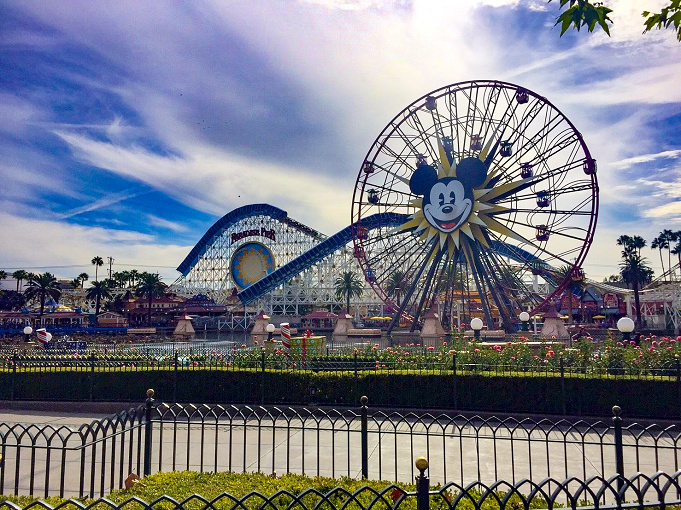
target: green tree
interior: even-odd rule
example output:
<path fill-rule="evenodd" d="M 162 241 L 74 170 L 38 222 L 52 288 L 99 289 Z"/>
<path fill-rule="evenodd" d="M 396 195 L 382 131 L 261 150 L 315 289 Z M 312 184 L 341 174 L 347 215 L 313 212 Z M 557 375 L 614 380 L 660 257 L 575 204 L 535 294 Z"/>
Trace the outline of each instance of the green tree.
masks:
<path fill-rule="evenodd" d="M 20 310 L 25 304 L 26 300 L 23 294 L 17 291 L 9 290 L 4 292 L 0 292 L 0 310 L 11 310 L 9 311 Z"/>
<path fill-rule="evenodd" d="M 389 275 L 386 290 L 389 295 L 395 297 L 397 306 L 399 307 L 401 303 L 401 297 L 408 291 L 409 285 L 409 281 L 407 280 L 407 276 L 405 272 L 400 270 L 396 270 Z"/>
<path fill-rule="evenodd" d="M 555 271 L 556 276 L 561 282 L 567 280 L 569 282 L 566 288 L 568 297 L 568 322 L 571 326 L 573 323 L 573 306 L 572 308 L 574 294 L 579 294 L 583 287 L 583 280 L 577 280 L 573 279 L 575 272 L 575 267 L 571 265 L 567 264 L 562 266 Z"/>
<path fill-rule="evenodd" d="M 165 296 L 166 286 L 161 280 L 160 276 L 157 274 L 143 273 L 140 277 L 138 285 L 136 287 L 136 295 L 142 298 L 147 296 L 148 304 L 148 324 L 151 325 L 151 317 L 153 298 Z"/>
<path fill-rule="evenodd" d="M 113 296 L 108 285 L 107 286 L 106 281 L 99 282 L 97 281 L 91 283 L 91 285 L 86 294 L 87 299 L 95 299 L 96 303 L 95 310 L 95 316 L 99 315 L 100 307 L 102 300 L 107 300 L 112 299 Z"/>
<path fill-rule="evenodd" d="M 363 283 L 355 272 L 347 271 L 336 279 L 335 284 L 335 292 L 338 299 L 345 297 L 346 305 L 346 312 L 349 313 L 350 307 L 350 301 L 352 297 L 360 297 L 363 291 Z"/>
<path fill-rule="evenodd" d="M 98 267 L 100 267 L 103 265 L 103 261 L 102 257 L 98 256 L 94 256 L 91 262 L 95 267 L 96 271 L 96 281 L 98 281 Z"/>
<path fill-rule="evenodd" d="M 6 279 L 8 275 L 8 273 L 6 271 L 2 270 L 0 270 L 0 280 Z"/>
<path fill-rule="evenodd" d="M 81 281 L 79 278 L 75 278 L 70 282 L 74 290 L 80 287 L 81 287 Z"/>
<path fill-rule="evenodd" d="M 52 297 L 55 301 L 59 300 L 61 293 L 56 278 L 51 273 L 47 272 L 39 275 L 33 275 L 29 278 L 26 290 L 24 294 L 27 300 L 38 299 L 40 303 L 40 316 L 43 317 L 45 300 L 48 296 Z"/>
<path fill-rule="evenodd" d="M 578 31 L 585 26 L 590 33 L 597 27 L 599 27 L 610 36 L 609 25 L 613 21 L 608 17 L 613 10 L 605 6 L 600 2 L 591 2 L 587 0 L 560 0 L 560 11 L 567 7 L 556 19 L 556 25 L 561 24 L 561 36 L 571 27 Z M 676 31 L 677 39 L 681 42 L 681 0 L 668 0 L 668 3 L 659 12 L 643 11 L 642 15 L 645 19 L 643 24 L 645 33 L 655 29 L 672 28 Z M 548 0 L 549 4 L 553 0 Z"/>
<path fill-rule="evenodd" d="M 85 288 L 84 287 L 84 282 L 88 280 L 89 280 L 89 276 L 87 273 L 83 272 L 78 277 L 81 281 L 81 289 Z"/>
<path fill-rule="evenodd" d="M 140 275 L 139 271 L 135 269 L 132 270 L 131 269 L 129 273 L 130 277 L 130 285 L 134 287 L 137 283 L 139 279 Z"/>
<path fill-rule="evenodd" d="M 28 273 L 24 270 L 18 270 L 11 274 L 16 281 L 16 291 L 19 292 L 20 284 L 23 281 L 28 279 Z"/>
<path fill-rule="evenodd" d="M 623 281 L 629 284 L 634 291 L 636 318 L 637 327 L 641 328 L 641 316 L 639 291 L 640 287 L 652 281 L 653 271 L 647 263 L 647 259 L 640 256 L 635 250 L 627 251 L 626 249 L 622 251 L 622 261 L 620 265 L 620 273 Z"/>
<path fill-rule="evenodd" d="M 671 249 L 670 253 L 676 255 L 677 255 L 680 270 L 681 272 L 681 232 L 677 232 L 677 237 L 678 241 L 674 248 Z"/>

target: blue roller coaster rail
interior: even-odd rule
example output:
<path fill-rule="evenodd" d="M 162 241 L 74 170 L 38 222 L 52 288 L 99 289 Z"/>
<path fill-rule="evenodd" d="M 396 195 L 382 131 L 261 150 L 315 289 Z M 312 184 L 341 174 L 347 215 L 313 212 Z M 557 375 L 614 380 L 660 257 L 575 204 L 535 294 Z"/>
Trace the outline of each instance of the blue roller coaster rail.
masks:
<path fill-rule="evenodd" d="M 352 239 L 354 224 L 343 229 L 320 243 L 300 256 L 279 268 L 237 294 L 240 300 L 246 305 L 253 302 L 285 282 L 321 261 L 327 256 L 340 249 L 344 248 Z M 368 230 L 383 227 L 399 226 L 407 220 L 405 215 L 394 213 L 379 213 L 361 220 L 361 226 Z"/>
<path fill-rule="evenodd" d="M 284 222 L 323 241 L 295 259 L 280 267 L 259 281 L 240 291 L 237 295 L 244 305 L 250 304 L 302 272 L 308 269 L 336 251 L 343 248 L 352 241 L 353 230 L 357 224 L 350 225 L 326 239 L 318 232 L 289 218 L 287 212 L 268 204 L 251 204 L 233 210 L 221 218 L 208 230 L 178 267 L 179 272 L 186 276 L 199 259 L 221 234 L 227 228 L 245 218 L 262 215 Z M 519 263 L 527 264 L 544 278 L 555 284 L 554 268 L 523 249 L 500 241 L 492 241 L 492 250 Z M 358 223 L 368 230 L 385 227 L 396 227 L 408 220 L 406 215 L 394 213 L 379 213 L 363 219 Z"/>

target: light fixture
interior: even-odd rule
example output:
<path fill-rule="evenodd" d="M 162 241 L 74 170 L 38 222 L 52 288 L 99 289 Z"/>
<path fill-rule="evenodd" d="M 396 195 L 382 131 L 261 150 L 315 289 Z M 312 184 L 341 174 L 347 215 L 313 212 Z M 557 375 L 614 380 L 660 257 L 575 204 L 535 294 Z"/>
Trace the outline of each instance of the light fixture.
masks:
<path fill-rule="evenodd" d="M 521 325 L 521 331 L 528 331 L 528 322 L 530 318 L 529 313 L 525 311 L 524 311 L 519 314 L 519 318 L 522 324 Z"/>
<path fill-rule="evenodd" d="M 483 321 L 479 318 L 473 318 L 471 321 L 470 325 L 474 332 L 474 338 L 477 340 L 481 339 L 480 338 L 480 331 L 483 327 Z"/>
<path fill-rule="evenodd" d="M 623 340 L 627 341 L 631 341 L 631 332 L 633 332 L 635 325 L 634 321 L 628 317 L 623 317 L 618 320 L 617 325 L 618 330 L 623 334 Z"/>

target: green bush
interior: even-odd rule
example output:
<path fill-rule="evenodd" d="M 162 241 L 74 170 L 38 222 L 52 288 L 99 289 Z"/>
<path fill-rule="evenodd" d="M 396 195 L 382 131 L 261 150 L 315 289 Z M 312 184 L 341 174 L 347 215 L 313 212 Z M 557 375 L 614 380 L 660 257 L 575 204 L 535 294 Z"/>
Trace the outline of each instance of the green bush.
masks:
<path fill-rule="evenodd" d="M 10 372 L 0 373 L 0 399 L 9 399 L 14 376 L 15 400 L 43 400 L 82 401 L 91 398 L 96 401 L 142 402 L 147 388 L 155 388 L 157 399 L 167 402 L 277 404 L 309 404 L 358 406 L 361 395 L 369 396 L 369 406 L 425 408 L 492 412 L 562 414 L 564 408 L 566 413 L 576 415 L 609 416 L 612 405 L 621 405 L 625 416 L 676 419 L 679 415 L 678 389 L 675 381 L 625 378 L 584 378 L 578 373 L 560 375 L 531 373 L 506 376 L 487 373 L 459 373 L 455 379 L 451 373 L 418 373 L 369 371 L 341 372 L 231 370 L 209 370 L 199 368 L 190 370 L 154 370 L 119 372 L 96 371 L 92 373 L 67 371 L 42 373 L 18 372 L 14 375 Z"/>
<path fill-rule="evenodd" d="M 351 493 L 359 491 L 355 500 L 343 507 L 349 510 L 367 509 L 378 492 L 388 489 L 383 498 L 372 507 L 377 510 L 392 509 L 393 496 L 399 496 L 399 491 L 415 491 L 415 485 L 383 481 L 357 480 L 346 477 L 339 479 L 288 474 L 280 477 L 266 475 L 262 473 L 202 473 L 183 471 L 181 472 L 159 473 L 146 478 L 129 490 L 117 490 L 106 496 L 109 501 L 120 504 L 134 497 L 150 503 L 165 495 L 180 502 L 197 494 L 209 501 L 223 494 L 228 494 L 236 498 L 245 498 L 242 505 L 237 505 L 230 497 L 221 497 L 210 508 L 223 509 L 236 507 L 242 509 L 269 508 L 287 509 L 296 506 L 291 495 L 300 497 L 306 508 L 316 508 L 320 510 L 332 510 L 340 507 L 350 498 L 338 490 L 325 501 L 312 491 L 300 496 L 311 489 L 326 494 L 335 489 L 340 488 Z M 431 495 L 430 508 L 434 510 L 450 510 L 447 501 L 456 496 L 455 491 L 446 491 L 441 495 Z M 8 500 L 24 508 L 39 498 L 25 497 L 0 496 L 0 501 Z M 182 507 L 189 510 L 206 509 L 206 504 L 198 499 L 190 499 Z M 409 497 L 400 505 L 401 509 L 416 510 L 416 497 Z M 154 504 L 154 508 L 166 510 L 176 510 L 176 505 L 167 500 Z M 494 510 L 500 507 L 489 497 L 481 506 L 481 510 Z M 548 504 L 542 497 L 532 500 L 530 508 L 545 508 Z M 524 505 L 518 496 L 514 495 L 509 502 L 510 508 L 520 508 Z M 470 500 L 464 499 L 457 508 L 471 510 L 475 507 Z M 265 505 L 261 496 L 270 497 L 281 491 L 285 491 L 291 494 L 281 494 L 275 497 L 270 504 Z M 47 498 L 46 502 L 53 506 L 66 502 L 58 498 Z M 104 510 L 111 510 L 107 505 L 100 504 L 90 507 Z M 470 491 L 471 495 L 476 499 L 480 497 L 480 492 Z M 76 505 L 66 505 L 61 508 L 76 509 Z M 80 500 L 91 505 L 95 500 Z M 500 498 L 506 494 L 499 492 Z"/>

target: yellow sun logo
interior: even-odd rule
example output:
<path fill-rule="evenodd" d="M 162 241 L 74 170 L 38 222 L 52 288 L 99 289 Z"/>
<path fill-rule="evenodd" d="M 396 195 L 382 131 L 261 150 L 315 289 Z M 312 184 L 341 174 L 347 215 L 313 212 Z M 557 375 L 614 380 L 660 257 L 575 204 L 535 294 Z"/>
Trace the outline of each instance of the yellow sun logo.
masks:
<path fill-rule="evenodd" d="M 495 185 L 497 169 L 488 170 L 500 143 L 493 144 L 492 138 L 476 157 L 466 157 L 457 162 L 453 156 L 451 140 L 437 137 L 439 159 L 430 165 L 424 156 L 418 154 L 416 168 L 408 182 L 412 194 L 422 196 L 409 202 L 418 209 L 398 230 L 411 231 L 426 243 L 437 242 L 440 250 L 433 249 L 431 258 L 439 251 L 447 253 L 451 259 L 461 248 L 469 258 L 467 239 L 478 242 L 490 249 L 490 240 L 484 229 L 489 229 L 522 242 L 528 242 L 524 237 L 514 232 L 493 218 L 494 215 L 508 209 L 495 203 L 529 182 L 531 178 Z"/>

